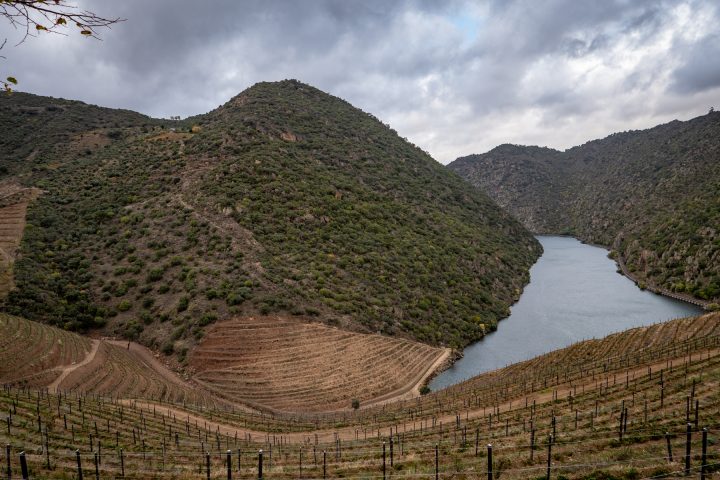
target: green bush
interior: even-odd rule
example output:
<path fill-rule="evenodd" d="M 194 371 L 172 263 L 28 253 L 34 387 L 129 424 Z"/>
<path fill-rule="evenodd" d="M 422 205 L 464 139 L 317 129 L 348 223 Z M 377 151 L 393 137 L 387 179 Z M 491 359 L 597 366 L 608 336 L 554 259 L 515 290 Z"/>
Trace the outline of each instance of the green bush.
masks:
<path fill-rule="evenodd" d="M 174 346 L 173 342 L 169 341 L 162 344 L 161 351 L 164 355 L 172 355 L 174 351 Z"/>
<path fill-rule="evenodd" d="M 182 296 L 179 301 L 176 309 L 178 313 L 185 311 L 188 308 L 190 299 L 186 296 Z"/>
<path fill-rule="evenodd" d="M 203 315 L 199 318 L 198 325 L 201 326 L 206 326 L 216 321 L 217 320 L 217 316 L 215 314 L 207 313 Z"/>

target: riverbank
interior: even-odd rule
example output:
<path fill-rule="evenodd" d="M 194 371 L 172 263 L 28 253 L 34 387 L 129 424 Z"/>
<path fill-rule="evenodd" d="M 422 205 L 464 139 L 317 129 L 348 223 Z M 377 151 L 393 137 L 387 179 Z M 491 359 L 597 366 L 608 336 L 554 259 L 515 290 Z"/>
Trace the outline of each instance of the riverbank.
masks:
<path fill-rule="evenodd" d="M 645 281 L 640 280 L 630 272 L 626 265 L 622 256 L 618 253 L 614 259 L 621 273 L 637 284 L 639 288 L 647 290 L 657 294 L 695 305 L 700 307 L 707 311 L 711 311 L 710 306 L 713 302 L 707 301 L 685 294 L 674 292 L 668 290 L 654 285 Z M 641 281 L 643 284 L 641 287 Z"/>

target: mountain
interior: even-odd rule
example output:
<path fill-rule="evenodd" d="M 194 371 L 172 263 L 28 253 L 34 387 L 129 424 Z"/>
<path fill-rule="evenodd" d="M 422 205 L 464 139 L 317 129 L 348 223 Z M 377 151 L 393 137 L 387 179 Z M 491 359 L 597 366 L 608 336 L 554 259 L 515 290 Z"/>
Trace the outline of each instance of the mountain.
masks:
<path fill-rule="evenodd" d="M 240 315 L 293 316 L 357 331 L 380 332 L 438 345 L 462 347 L 495 327 L 528 280 L 528 271 L 542 249 L 528 231 L 489 199 L 375 118 L 341 100 L 295 80 L 255 85 L 208 114 L 177 121 L 153 119 L 132 112 L 106 109 L 75 102 L 17 93 L 0 95 L 0 160 L 1 182 L 40 189 L 43 193 L 28 206 L 27 225 L 14 266 L 15 287 L 4 302 L 8 312 L 75 330 L 100 329 L 103 333 L 136 339 L 184 359 L 187 351 L 204 335 L 204 327 L 218 320 Z"/>
<path fill-rule="evenodd" d="M 674 295 L 691 297 L 705 303 L 717 303 L 720 299 L 720 132 L 720 113 L 713 112 L 688 121 L 674 121 L 648 130 L 619 133 L 562 152 L 546 148 L 502 145 L 484 154 L 461 157 L 448 166 L 485 192 L 533 232 L 572 235 L 586 242 L 604 245 L 613 249 L 611 253 L 639 284 Z"/>

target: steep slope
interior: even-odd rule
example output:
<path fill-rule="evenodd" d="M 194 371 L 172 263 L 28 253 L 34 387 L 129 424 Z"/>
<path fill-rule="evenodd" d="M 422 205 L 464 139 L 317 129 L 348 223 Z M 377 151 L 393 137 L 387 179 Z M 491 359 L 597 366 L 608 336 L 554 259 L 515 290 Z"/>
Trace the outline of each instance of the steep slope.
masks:
<path fill-rule="evenodd" d="M 232 316 L 287 315 L 312 318 L 353 330 L 403 336 L 438 345 L 461 346 L 480 337 L 503 317 L 523 286 L 541 248 L 528 232 L 495 204 L 375 118 L 334 97 L 296 81 L 257 84 L 215 111 L 181 122 L 166 122 L 66 101 L 58 120 L 41 122 L 44 115 L 58 115 L 48 107 L 59 101 L 27 96 L 0 96 L 0 121 L 11 130 L 27 128 L 26 121 L 48 125 L 40 143 L 30 152 L 15 141 L 3 143 L 0 165 L 19 182 L 45 191 L 28 211 L 28 224 L 15 268 L 16 287 L 7 300 L 8 311 L 74 329 L 101 327 L 178 354 L 181 361 L 209 323 Z M 65 117 L 92 119 L 74 123 L 75 131 L 68 135 L 60 125 Z M 17 116 L 27 101 L 38 115 Z"/>
<path fill-rule="evenodd" d="M 518 146 L 505 144 L 499 146 L 483 155 L 472 155 L 456 159 L 448 167 L 484 191 L 489 193 L 498 205 L 522 221 L 527 228 L 536 233 L 548 231 L 557 231 L 563 223 L 564 216 L 567 212 L 563 210 L 559 195 L 554 193 L 562 188 L 558 183 L 562 161 L 561 152 L 547 148 Z"/>
<path fill-rule="evenodd" d="M 363 406 L 375 403 L 419 396 L 419 388 L 428 375 L 450 356 L 450 349 L 441 349 L 415 342 L 378 335 L 353 333 L 315 323 L 300 322 L 295 319 L 252 317 L 216 323 L 211 329 L 190 358 L 194 381 L 219 397 L 263 409 L 290 412 L 324 411 L 349 409 L 354 398 Z"/>
<path fill-rule="evenodd" d="M 0 313 L 0 382 L 4 385 L 15 385 L 48 390 L 54 393 L 68 391 L 99 394 L 117 398 L 134 398 L 209 406 L 228 405 L 227 401 L 184 381 L 159 362 L 143 347 L 133 344 L 131 349 L 123 344 L 103 339 L 90 340 L 86 337 L 49 326 Z"/>
<path fill-rule="evenodd" d="M 0 182 L 0 299 L 5 298 L 13 287 L 13 266 L 17 251 L 24 231 L 27 206 L 39 193 L 38 189 L 24 188 L 12 183 Z"/>
<path fill-rule="evenodd" d="M 707 303 L 720 300 L 720 141 L 720 113 L 711 113 L 686 122 L 675 121 L 649 130 L 620 133 L 561 152 L 536 147 L 502 146 L 482 155 L 473 155 L 455 160 L 450 167 L 496 200 L 534 232 L 571 234 L 587 242 L 600 244 L 613 248 L 619 262 L 627 264 L 627 271 L 642 284 L 679 295 L 687 295 Z"/>

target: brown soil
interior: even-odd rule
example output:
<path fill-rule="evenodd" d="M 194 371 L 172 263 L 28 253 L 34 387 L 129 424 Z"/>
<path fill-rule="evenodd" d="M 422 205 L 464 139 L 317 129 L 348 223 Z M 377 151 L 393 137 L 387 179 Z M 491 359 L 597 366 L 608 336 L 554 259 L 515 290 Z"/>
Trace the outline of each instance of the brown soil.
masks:
<path fill-rule="evenodd" d="M 168 131 L 152 137 L 148 138 L 149 141 L 183 141 L 192 138 L 193 134 L 189 133 L 184 133 L 178 132 Z"/>
<path fill-rule="evenodd" d="M 79 363 L 75 363 L 69 366 L 62 368 L 58 377 L 48 386 L 48 390 L 53 393 L 58 393 L 58 387 L 68 375 L 77 369 L 89 364 L 94 360 L 100 345 L 100 341 L 96 340 L 93 340 L 91 350 L 85 358 Z"/>
<path fill-rule="evenodd" d="M 88 149 L 93 150 L 110 144 L 111 142 L 109 137 L 103 131 L 92 131 L 79 134 L 74 136 L 70 144 L 71 148 L 74 148 L 79 151 Z"/>
<path fill-rule="evenodd" d="M 449 355 L 449 350 L 436 348 L 410 341 L 381 336 L 348 332 L 316 323 L 307 323 L 292 318 L 246 317 L 219 323 L 210 328 L 204 339 L 191 355 L 190 364 L 195 373 L 192 379 L 200 385 L 222 397 L 236 400 L 255 407 L 275 411 L 315 412 L 350 409 L 352 399 L 359 399 L 360 406 L 419 395 L 419 388 L 425 380 Z"/>
<path fill-rule="evenodd" d="M 220 434 L 232 436 L 236 433 L 243 436 L 247 433 L 255 437 L 263 437 L 267 432 L 259 430 L 255 430 L 213 420 L 196 413 L 190 412 L 179 407 L 169 407 L 168 405 L 145 401 L 124 400 L 120 403 L 134 406 L 143 410 L 151 412 L 155 410 L 171 413 L 180 418 L 187 418 L 192 422 L 196 421 L 201 424 L 205 423 L 210 431 L 219 431 Z M 527 398 L 530 403 L 534 401 L 539 405 L 551 401 L 555 398 L 565 398 L 574 391 L 592 392 L 597 388 L 598 382 L 589 378 L 582 382 L 568 382 L 555 386 L 553 390 L 539 391 L 527 396 L 517 397 L 495 405 L 499 412 L 506 412 L 512 410 L 513 405 L 517 408 Z M 355 439 L 357 431 L 357 425 L 353 425 L 337 429 L 321 429 L 305 432 L 283 432 L 283 438 L 290 443 L 300 443 L 308 441 L 316 436 L 319 442 L 329 442 L 337 440 L 349 441 Z M 686 354 L 666 359 L 619 372 L 624 379 L 626 373 L 630 378 L 641 377 L 647 372 L 649 367 L 656 372 L 665 367 L 668 361 L 681 365 L 687 358 Z M 486 408 L 471 408 L 463 412 L 462 419 L 486 418 Z M 456 420 L 456 414 L 446 414 L 435 418 L 440 424 L 452 425 Z M 711 349 L 695 353 L 703 358 L 711 358 L 720 354 L 720 349 Z M 480 376 L 501 372 L 506 369 L 501 369 Z"/>
<path fill-rule="evenodd" d="M 229 403 L 216 398 L 212 395 L 197 389 L 182 379 L 156 359 L 151 351 L 133 342 L 128 349 L 128 342 L 116 341 L 96 340 L 98 348 L 79 365 L 68 372 L 65 377 L 55 381 L 56 390 L 89 392 L 123 398 L 137 398 L 154 399 L 182 404 L 188 404 L 215 407 Z"/>
<path fill-rule="evenodd" d="M 52 383 L 61 373 L 63 367 L 77 364 L 87 357 L 92 345 L 89 339 L 63 330 L 0 313 L 0 383 L 28 385 L 35 387 L 45 387 Z"/>
<path fill-rule="evenodd" d="M 46 388 L 55 394 L 59 391 L 73 391 L 93 393 L 124 398 L 142 398 L 208 407 L 225 406 L 229 403 L 186 382 L 159 361 L 152 352 L 135 343 L 120 342 L 104 339 L 91 339 L 53 327 L 0 313 L 0 383 Z"/>
<path fill-rule="evenodd" d="M 26 223 L 25 220 L 28 203 L 39 195 L 39 190 L 20 187 L 15 184 L 2 184 L 0 188 L 0 299 L 4 298 L 14 286 L 13 275 L 13 266 Z"/>

